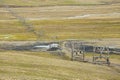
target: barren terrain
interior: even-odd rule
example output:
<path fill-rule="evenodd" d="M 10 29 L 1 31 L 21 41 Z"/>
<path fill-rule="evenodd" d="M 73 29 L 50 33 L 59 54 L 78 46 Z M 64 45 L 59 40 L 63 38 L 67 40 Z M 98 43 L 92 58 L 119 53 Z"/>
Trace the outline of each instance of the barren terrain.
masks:
<path fill-rule="evenodd" d="M 97 43 L 93 45 L 102 46 L 107 46 L 120 48 L 120 0 L 1 0 L 0 3 L 0 46 L 4 47 L 6 43 L 7 45 L 12 44 L 18 45 L 35 43 L 37 39 L 37 41 L 58 41 L 75 40 L 79 40 L 86 41 L 91 43 L 95 42 Z M 70 57 L 67 56 L 67 52 L 65 56 L 61 56 L 47 52 L 20 51 L 10 51 L 0 50 L 0 80 L 119 80 L 120 78 L 120 56 L 118 55 L 111 54 L 110 56 L 110 60 L 114 65 L 107 67 L 109 66 L 97 65 L 93 64 L 74 61 L 70 61 Z M 92 56 L 91 53 L 87 53 L 86 57 L 92 60 Z M 25 19 L 25 23 L 33 25 L 32 26 L 32 30 L 30 31 L 31 27 L 27 27 L 30 25 L 23 24 Z M 36 33 L 40 35 L 38 35 L 34 34 Z M 22 24 L 21 20 L 23 20 Z"/>

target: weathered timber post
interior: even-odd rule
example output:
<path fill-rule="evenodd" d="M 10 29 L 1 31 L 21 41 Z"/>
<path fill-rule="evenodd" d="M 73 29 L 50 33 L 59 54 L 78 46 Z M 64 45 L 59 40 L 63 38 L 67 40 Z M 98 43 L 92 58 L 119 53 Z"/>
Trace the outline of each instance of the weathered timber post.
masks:
<path fill-rule="evenodd" d="M 74 58 L 74 44 L 71 40 L 70 42 L 71 52 L 71 59 L 73 62 Z"/>

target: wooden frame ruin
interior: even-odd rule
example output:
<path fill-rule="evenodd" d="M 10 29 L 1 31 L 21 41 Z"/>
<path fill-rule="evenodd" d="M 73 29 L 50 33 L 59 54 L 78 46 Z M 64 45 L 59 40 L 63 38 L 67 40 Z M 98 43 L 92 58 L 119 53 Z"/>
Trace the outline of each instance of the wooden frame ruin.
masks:
<path fill-rule="evenodd" d="M 94 47 L 93 50 L 94 54 L 93 52 L 93 63 L 96 64 L 107 64 L 109 66 L 110 65 L 109 54 L 110 52 L 109 47 Z M 103 59 L 104 59 L 104 61 L 100 61 Z M 98 54 L 97 55 L 97 53 L 98 53 Z"/>
<path fill-rule="evenodd" d="M 71 44 L 71 60 L 74 61 L 74 60 L 81 61 L 85 62 L 86 61 L 85 58 L 85 47 L 82 42 L 77 43 L 79 42 L 70 42 Z"/>

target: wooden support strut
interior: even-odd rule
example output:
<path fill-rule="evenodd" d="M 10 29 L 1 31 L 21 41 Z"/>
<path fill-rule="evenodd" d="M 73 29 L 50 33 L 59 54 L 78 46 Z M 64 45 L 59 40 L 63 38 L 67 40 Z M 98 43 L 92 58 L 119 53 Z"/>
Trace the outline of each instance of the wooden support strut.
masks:
<path fill-rule="evenodd" d="M 71 59 L 73 62 L 74 58 L 74 43 L 73 45 L 72 41 L 70 41 L 70 45 L 71 51 Z"/>

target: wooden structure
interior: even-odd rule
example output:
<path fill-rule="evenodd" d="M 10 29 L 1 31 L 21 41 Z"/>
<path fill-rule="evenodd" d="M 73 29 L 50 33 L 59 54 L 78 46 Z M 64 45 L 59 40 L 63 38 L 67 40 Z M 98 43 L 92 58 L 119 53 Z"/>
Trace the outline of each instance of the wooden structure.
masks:
<path fill-rule="evenodd" d="M 74 61 L 75 60 L 79 61 L 83 61 L 84 63 L 85 59 L 85 47 L 82 42 L 77 43 L 79 42 L 70 42 L 71 44 L 71 60 Z"/>
<path fill-rule="evenodd" d="M 110 65 L 109 54 L 110 50 L 109 52 L 109 47 L 94 47 L 93 50 L 94 54 L 93 55 L 93 63 L 98 64 L 106 64 Z"/>

